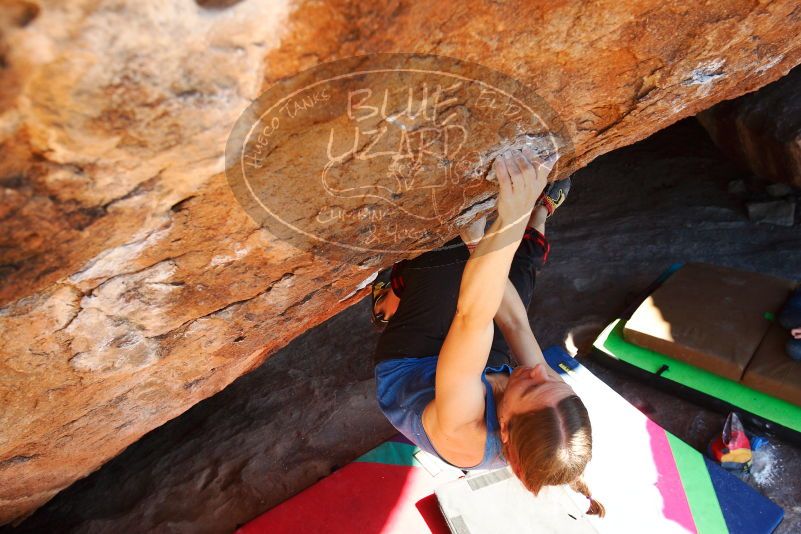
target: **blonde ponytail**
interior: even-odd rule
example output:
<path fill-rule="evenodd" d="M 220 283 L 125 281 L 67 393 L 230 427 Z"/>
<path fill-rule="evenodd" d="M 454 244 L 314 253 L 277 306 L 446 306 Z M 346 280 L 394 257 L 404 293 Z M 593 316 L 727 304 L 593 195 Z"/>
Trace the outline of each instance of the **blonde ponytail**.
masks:
<path fill-rule="evenodd" d="M 574 490 L 589 498 L 590 505 L 586 514 L 605 516 L 605 507 L 592 498 L 588 488 L 581 475 L 591 457 L 592 447 L 591 425 L 586 407 L 578 396 L 570 395 L 558 402 L 556 406 L 549 406 L 528 412 L 515 414 L 507 423 L 508 440 L 503 443 L 503 454 L 515 474 L 527 489 L 536 495 L 543 486 L 569 484 Z"/>
<path fill-rule="evenodd" d="M 589 515 L 597 515 L 602 518 L 605 516 L 605 507 L 598 501 L 592 498 L 590 491 L 583 479 L 584 478 L 579 477 L 569 485 L 571 488 L 585 496 L 590 502 L 590 506 L 586 513 Z"/>

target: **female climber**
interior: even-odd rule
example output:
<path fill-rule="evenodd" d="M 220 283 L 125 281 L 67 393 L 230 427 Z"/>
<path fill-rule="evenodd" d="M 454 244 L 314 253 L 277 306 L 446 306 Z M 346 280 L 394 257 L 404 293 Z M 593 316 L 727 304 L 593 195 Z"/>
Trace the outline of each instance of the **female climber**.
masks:
<path fill-rule="evenodd" d="M 375 351 L 377 396 L 382 411 L 397 429 L 420 448 L 461 469 L 497 468 L 508 464 L 526 488 L 536 494 L 543 486 L 567 484 L 590 499 L 589 513 L 604 516 L 604 507 L 593 498 L 581 476 L 593 449 L 590 420 L 584 403 L 546 362 L 531 329 L 527 313 L 538 268 L 544 263 L 550 248 L 544 234 L 545 219 L 562 203 L 569 189 L 569 179 L 545 185 L 555 160 L 543 161 L 527 149 L 508 151 L 493 162 L 499 186 L 497 217 L 484 236 L 485 221 L 479 221 L 440 248 L 394 265 L 390 285 L 374 289 L 374 319 L 386 324 Z M 511 367 L 510 350 L 521 365 Z"/>

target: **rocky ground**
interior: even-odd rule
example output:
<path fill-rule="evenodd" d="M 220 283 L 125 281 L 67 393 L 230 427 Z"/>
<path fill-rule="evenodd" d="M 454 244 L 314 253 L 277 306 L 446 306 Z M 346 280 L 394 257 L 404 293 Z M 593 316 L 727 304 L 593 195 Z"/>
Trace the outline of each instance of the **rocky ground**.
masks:
<path fill-rule="evenodd" d="M 298 491 L 393 434 L 374 403 L 369 359 L 376 336 L 368 319 L 369 304 L 365 300 L 294 341 L 253 372 L 144 437 L 98 471 L 64 491 L 15 529 L 8 527 L 2 532 L 226 532 Z M 801 234 L 797 220 L 794 227 L 754 224 L 747 218 L 743 194 L 728 193 L 744 176 L 723 158 L 692 119 L 660 132 L 643 142 L 602 157 L 576 175 L 568 202 L 547 228 L 553 247 L 549 263 L 541 273 L 530 315 L 541 345 L 564 344 L 570 349 L 585 348 L 601 327 L 616 317 L 663 269 L 675 261 L 703 261 L 801 279 Z M 700 449 L 720 428 L 725 417 L 648 387 L 588 362 L 595 372 L 664 427 Z M 801 532 L 801 450 L 773 439 L 750 483 L 785 508 L 786 517 L 778 532 Z"/>

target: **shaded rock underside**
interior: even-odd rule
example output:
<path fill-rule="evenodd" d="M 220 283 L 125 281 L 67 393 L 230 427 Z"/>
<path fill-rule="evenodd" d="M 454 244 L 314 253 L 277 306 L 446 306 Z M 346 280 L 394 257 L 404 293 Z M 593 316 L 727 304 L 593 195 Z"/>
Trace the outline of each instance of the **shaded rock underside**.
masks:
<path fill-rule="evenodd" d="M 791 184 L 801 188 L 801 69 L 796 68 L 783 78 L 755 92 L 730 101 L 723 102 L 699 114 L 699 119 L 719 147 L 739 164 L 748 168 L 756 175 L 764 179 Z"/>

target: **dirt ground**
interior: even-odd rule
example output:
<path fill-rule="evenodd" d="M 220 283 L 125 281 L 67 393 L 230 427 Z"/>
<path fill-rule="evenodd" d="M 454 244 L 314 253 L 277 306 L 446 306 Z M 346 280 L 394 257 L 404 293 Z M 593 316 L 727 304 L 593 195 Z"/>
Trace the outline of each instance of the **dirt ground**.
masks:
<path fill-rule="evenodd" d="M 16 528 L 0 529 L 4 532 L 226 532 L 295 493 L 389 437 L 393 432 L 375 406 L 370 356 L 377 336 L 368 319 L 369 302 L 364 301 L 295 340 L 255 371 L 151 433 L 95 473 L 66 490 Z M 694 120 L 686 120 L 638 144 L 604 156 L 577 174 L 568 200 L 547 227 L 553 249 L 548 263 L 539 275 L 530 315 L 535 333 L 543 346 L 562 344 L 581 353 L 605 324 L 617 317 L 630 301 L 665 268 L 676 261 L 704 261 L 801 280 L 801 233 L 798 221 L 792 228 L 753 224 L 748 220 L 742 198 L 728 192 L 728 182 L 745 177 L 717 151 Z M 726 417 L 658 391 L 587 361 L 593 371 L 671 432 L 703 451 Z M 801 532 L 801 450 L 773 438 L 747 481 L 786 510 L 780 533 Z"/>

